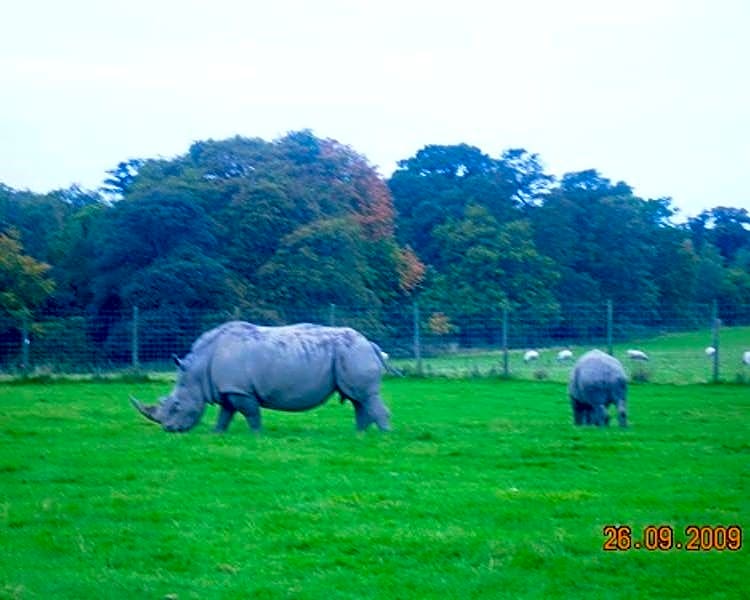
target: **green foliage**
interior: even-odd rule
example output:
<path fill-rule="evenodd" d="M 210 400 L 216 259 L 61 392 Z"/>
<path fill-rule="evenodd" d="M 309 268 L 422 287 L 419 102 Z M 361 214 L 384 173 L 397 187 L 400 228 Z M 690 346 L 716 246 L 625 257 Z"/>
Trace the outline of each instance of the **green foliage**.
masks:
<path fill-rule="evenodd" d="M 721 313 L 727 316 L 726 320 L 727 324 L 735 324 L 734 316 L 741 312 L 744 306 L 750 306 L 750 271 L 737 266 L 728 268 L 724 271 L 724 276 L 718 302 Z"/>
<path fill-rule="evenodd" d="M 700 220 L 701 226 L 705 228 L 708 223 L 714 225 L 704 233 L 705 237 L 717 247 L 727 264 L 731 264 L 736 258 L 738 253 L 741 249 L 746 248 L 750 245 L 750 215 L 745 208 L 717 207 L 703 212 L 704 218 Z"/>
<path fill-rule="evenodd" d="M 264 434 L 252 437 L 238 420 L 223 437 L 210 433 L 210 422 L 185 435 L 168 435 L 135 413 L 127 401 L 128 394 L 150 399 L 170 389 L 165 382 L 32 384 L 0 387 L 4 423 L 0 436 L 0 470 L 3 480 L 0 520 L 0 596 L 26 598 L 147 598 L 484 598 L 502 596 L 522 598 L 746 597 L 750 592 L 746 575 L 747 551 L 603 551 L 605 525 L 629 525 L 637 542 L 647 525 L 669 525 L 680 542 L 688 525 L 740 524 L 746 531 L 750 485 L 745 473 L 750 396 L 736 386 L 634 386 L 630 396 L 631 428 L 573 428 L 564 385 L 548 382 L 387 380 L 383 393 L 394 414 L 394 432 L 354 434 L 351 407 L 332 402 L 315 411 L 299 414 L 266 412 Z"/>
<path fill-rule="evenodd" d="M 0 313 L 16 316 L 28 315 L 33 309 L 41 304 L 54 291 L 54 281 L 48 277 L 49 265 L 40 262 L 25 254 L 18 230 L 11 229 L 5 232 L 0 231 Z"/>
<path fill-rule="evenodd" d="M 695 276 L 695 296 L 697 301 L 703 303 L 709 302 L 718 297 L 721 291 L 724 272 L 722 260 L 717 248 L 709 243 L 703 245 L 699 256 Z"/>
<path fill-rule="evenodd" d="M 435 303 L 449 299 L 447 305 L 452 307 L 455 315 L 496 315 L 503 307 L 518 306 L 534 306 L 542 313 L 556 311 L 556 302 L 551 292 L 556 276 L 551 259 L 538 254 L 532 238 L 530 224 L 525 219 L 500 224 L 484 207 L 470 205 L 461 220 L 450 219 L 435 229 L 434 238 L 440 248 L 436 262 L 445 266 L 434 278 L 425 295 Z"/>
<path fill-rule="evenodd" d="M 750 296 L 750 219 L 747 210 L 718 206 L 680 225 L 671 222 L 675 212 L 669 198 L 641 199 L 625 182 L 612 182 L 592 169 L 564 174 L 559 182 L 545 172 L 539 157 L 521 148 L 508 149 L 495 158 L 468 144 L 428 145 L 402 161 L 388 182 L 384 181 L 363 156 L 343 144 L 302 129 L 272 141 L 242 137 L 194 142 L 185 154 L 169 159 L 127 159 L 110 171 L 101 194 L 74 187 L 41 195 L 0 186 L 0 223 L 19 232 L 15 239 L 29 259 L 52 266 L 44 277 L 55 282 L 55 289 L 19 303 L 15 284 L 6 283 L 6 303 L 67 316 L 87 314 L 93 342 L 111 344 L 113 353 L 125 355 L 127 347 L 116 348 L 115 330 L 125 331 L 132 304 L 166 318 L 198 308 L 271 322 L 310 317 L 329 304 L 367 310 L 364 320 L 373 331 L 410 327 L 404 318 L 387 323 L 383 315 L 396 313 L 415 300 L 447 314 L 463 337 L 462 316 L 484 315 L 494 323 L 504 308 L 529 310 L 535 325 L 561 339 L 600 335 L 600 311 L 608 299 L 631 312 L 618 326 L 623 331 L 668 326 L 667 319 L 695 320 L 694 303 L 709 304 L 718 299 L 721 316 L 732 324 L 745 323 Z M 592 310 L 571 320 L 572 308 L 586 303 Z M 5 271 L 11 270 L 7 262 L 19 252 L 8 248 Z"/>
<path fill-rule="evenodd" d="M 379 301 L 367 286 L 364 276 L 367 268 L 360 228 L 350 219 L 316 220 L 310 225 L 298 229 L 283 239 L 278 250 L 260 271 L 261 285 L 269 291 L 270 303 L 295 308 L 302 308 L 336 303 L 348 306 L 371 306 Z"/>
<path fill-rule="evenodd" d="M 259 182 L 244 182 L 238 185 L 233 192 L 229 201 L 216 215 L 216 220 L 219 225 L 219 234 L 226 243 L 224 253 L 228 266 L 243 277 L 251 281 L 255 279 L 259 269 L 272 258 L 280 240 L 294 231 L 297 225 L 295 202 L 283 187 L 276 183 L 261 181 Z"/>
<path fill-rule="evenodd" d="M 475 147 L 461 144 L 453 146 L 427 145 L 410 159 L 399 161 L 399 167 L 390 179 L 389 184 L 399 216 L 398 233 L 400 241 L 411 246 L 424 261 L 439 270 L 443 267 L 439 257 L 440 243 L 433 235 L 437 227 L 449 220 L 462 218 L 469 205 L 483 206 L 499 223 L 520 218 L 520 208 L 537 201 L 546 191 L 552 178 L 543 172 L 537 156 L 520 149 L 507 150 L 499 159 L 493 159 Z"/>
<path fill-rule="evenodd" d="M 116 168 L 107 171 L 109 177 L 105 179 L 103 188 L 105 192 L 122 197 L 121 196 L 129 192 L 137 177 L 140 170 L 146 161 L 139 159 L 132 159 L 125 161 L 121 161 Z"/>
<path fill-rule="evenodd" d="M 659 298 L 657 258 L 660 254 L 663 261 L 672 261 L 672 253 L 667 254 L 667 248 L 675 249 L 671 237 L 663 241 L 661 215 L 666 208 L 663 204 L 646 202 L 633 196 L 629 187 L 621 182 L 614 184 L 594 171 L 585 171 L 564 176 L 560 187 L 533 214 L 535 238 L 540 252 L 554 260 L 561 276 L 555 290 L 559 301 L 585 300 L 600 304 L 608 298 L 618 304 L 636 307 L 642 313 L 655 313 Z"/>
<path fill-rule="evenodd" d="M 211 285 L 227 278 L 222 276 L 221 268 L 211 260 L 216 254 L 217 242 L 212 230 L 210 218 L 191 193 L 163 186 L 144 192 L 136 192 L 115 204 L 96 224 L 93 245 L 99 250 L 92 264 L 93 280 L 91 285 L 94 307 L 98 312 L 122 308 L 127 309 L 142 302 L 147 309 L 163 303 L 187 306 L 198 304 L 213 308 L 217 299 L 226 299 L 222 287 L 212 291 Z M 196 292 L 202 292 L 197 299 Z"/>
<path fill-rule="evenodd" d="M 76 190 L 40 198 L 0 188 L 0 210 L 25 227 L 41 255 L 54 258 L 53 274 L 61 287 L 48 306 L 68 314 L 87 312 L 94 324 L 89 328 L 95 342 L 103 344 L 106 356 L 125 356 L 127 347 L 121 345 L 132 306 L 139 306 L 154 322 L 193 309 L 260 315 L 278 321 L 285 312 L 333 303 L 374 307 L 403 298 L 419 283 L 419 260 L 398 248 L 393 233 L 393 207 L 387 186 L 363 157 L 336 141 L 316 138 L 310 131 L 293 132 L 273 142 L 237 137 L 226 140 L 195 142 L 186 154 L 172 159 L 129 159 L 110 171 L 104 190 L 112 204 L 85 202 Z M 47 211 L 47 220 L 57 225 L 37 229 L 27 226 L 41 209 Z"/>

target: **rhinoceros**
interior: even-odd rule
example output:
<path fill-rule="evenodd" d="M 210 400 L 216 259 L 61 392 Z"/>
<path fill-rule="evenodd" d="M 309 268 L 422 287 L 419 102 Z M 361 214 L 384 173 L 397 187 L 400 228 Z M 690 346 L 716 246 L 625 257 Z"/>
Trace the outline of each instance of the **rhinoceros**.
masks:
<path fill-rule="evenodd" d="M 617 409 L 619 426 L 627 427 L 627 376 L 620 362 L 615 358 L 599 350 L 592 350 L 583 355 L 576 363 L 571 374 L 568 390 L 571 401 L 575 425 L 585 425 L 590 424 L 600 426 L 609 424 L 609 415 L 606 407 L 614 403 Z"/>
<path fill-rule="evenodd" d="M 381 377 L 384 370 L 390 370 L 379 347 L 356 330 L 344 327 L 329 327 L 303 323 L 281 327 L 261 326 L 241 321 L 231 321 L 204 333 L 194 342 L 189 353 L 183 359 L 173 356 L 178 367 L 176 384 L 172 392 L 154 405 L 147 406 L 131 396 L 132 404 L 146 417 L 161 424 L 166 431 L 188 431 L 199 422 L 208 403 L 219 404 L 220 410 L 214 431 L 224 432 L 236 412 L 242 413 L 252 431 L 259 431 L 261 426 L 260 408 L 288 411 L 306 411 L 324 403 L 337 390 L 343 401 L 350 400 L 354 407 L 357 429 L 364 430 L 373 422 L 382 430 L 390 430 L 389 413 L 380 396 Z"/>

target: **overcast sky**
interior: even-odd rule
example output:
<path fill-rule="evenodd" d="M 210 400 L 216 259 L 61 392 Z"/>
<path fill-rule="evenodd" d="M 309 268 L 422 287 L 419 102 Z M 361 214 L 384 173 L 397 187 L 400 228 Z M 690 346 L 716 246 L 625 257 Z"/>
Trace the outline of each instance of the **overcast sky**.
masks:
<path fill-rule="evenodd" d="M 643 198 L 671 197 L 686 216 L 719 205 L 750 208 L 750 3 L 746 0 L 455 0 L 307 0 L 131 0 L 122 3 L 105 0 L 5 0 L 0 16 L 0 183 L 41 193 L 76 183 L 88 188 L 98 188 L 110 168 L 129 158 L 171 157 L 186 152 L 193 141 L 238 135 L 272 140 L 292 130 L 310 128 L 317 136 L 334 138 L 367 157 L 384 176 L 426 144 L 468 143 L 493 156 L 518 146 L 539 155 L 547 171 L 555 175 L 592 168 L 614 181 L 624 180 Z"/>

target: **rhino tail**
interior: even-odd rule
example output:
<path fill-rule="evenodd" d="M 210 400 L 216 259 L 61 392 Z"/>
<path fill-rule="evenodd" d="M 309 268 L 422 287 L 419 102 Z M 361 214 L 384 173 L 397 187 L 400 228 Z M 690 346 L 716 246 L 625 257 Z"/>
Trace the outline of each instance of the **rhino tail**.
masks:
<path fill-rule="evenodd" d="M 388 354 L 383 351 L 376 342 L 370 342 L 373 348 L 378 359 L 385 370 L 390 373 L 398 376 L 403 377 L 404 375 L 401 371 L 397 369 L 388 363 Z"/>

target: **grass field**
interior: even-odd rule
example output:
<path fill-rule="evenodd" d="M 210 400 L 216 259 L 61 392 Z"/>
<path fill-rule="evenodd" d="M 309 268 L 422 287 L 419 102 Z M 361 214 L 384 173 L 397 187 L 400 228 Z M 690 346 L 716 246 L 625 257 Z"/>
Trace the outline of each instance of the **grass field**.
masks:
<path fill-rule="evenodd" d="M 742 550 L 603 550 L 605 525 L 631 526 L 633 543 L 643 542 L 646 525 L 672 526 L 676 542 L 687 543 L 686 527 L 739 525 L 747 536 L 750 511 L 750 394 L 746 385 L 633 385 L 630 390 L 631 428 L 573 428 L 564 385 L 554 382 L 434 379 L 388 379 L 383 393 L 393 412 L 394 432 L 355 434 L 351 406 L 331 402 L 318 410 L 300 414 L 264 412 L 264 434 L 250 435 L 243 420 L 236 420 L 224 436 L 210 433 L 216 410 L 210 407 L 200 427 L 186 434 L 167 434 L 135 413 L 126 400 L 131 392 L 148 400 L 170 389 L 167 383 L 71 383 L 2 385 L 0 393 L 0 598 L 390 598 L 712 598 L 749 597 L 747 540 Z"/>
<path fill-rule="evenodd" d="M 712 343 L 710 331 L 696 331 L 684 333 L 673 333 L 614 345 L 612 354 L 620 360 L 631 375 L 648 382 L 678 384 L 711 382 L 713 378 L 713 360 L 705 355 L 705 348 Z M 423 359 L 423 372 L 429 376 L 462 377 L 500 375 L 503 371 L 503 355 L 500 350 L 449 354 Z M 721 328 L 719 362 L 720 381 L 750 383 L 750 366 L 742 365 L 741 358 L 744 351 L 750 350 L 750 327 Z M 558 381 L 567 381 L 573 362 L 558 362 L 555 357 L 560 348 L 537 348 L 540 352 L 540 358 L 527 364 L 523 360 L 524 348 L 509 351 L 509 373 L 512 378 Z M 629 347 L 644 350 L 649 356 L 649 362 L 634 361 L 626 358 L 626 351 Z M 416 372 L 414 359 L 400 359 L 391 361 L 404 371 L 411 373 Z M 597 345 L 569 346 L 576 357 Z M 599 349 L 606 350 L 606 344 L 598 344 Z"/>

